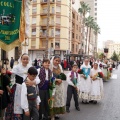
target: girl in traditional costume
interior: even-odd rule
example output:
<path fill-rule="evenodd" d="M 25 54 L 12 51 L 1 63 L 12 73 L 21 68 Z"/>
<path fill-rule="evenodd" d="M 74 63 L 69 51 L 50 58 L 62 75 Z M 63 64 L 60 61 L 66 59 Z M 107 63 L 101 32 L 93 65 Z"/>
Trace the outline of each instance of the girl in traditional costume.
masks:
<path fill-rule="evenodd" d="M 103 97 L 103 79 L 102 81 L 103 73 L 102 74 L 101 69 L 99 69 L 98 64 L 99 63 L 94 63 L 93 68 L 92 67 L 90 75 L 91 77 L 91 83 L 92 81 L 91 88 L 90 97 L 91 103 L 92 101 L 95 105 L 97 102 L 97 101 L 101 100 Z"/>
<path fill-rule="evenodd" d="M 32 65 L 30 64 L 30 60 L 28 54 L 25 53 L 22 55 L 21 56 L 18 62 L 19 62 L 19 64 L 13 67 L 12 72 L 15 76 L 15 84 L 13 86 L 11 92 L 12 90 L 11 99 L 11 105 L 10 103 L 6 110 L 6 113 L 5 120 L 23 120 L 23 109 L 21 107 L 21 90 L 23 81 L 25 80 L 27 76 L 27 72 L 28 70 Z M 34 81 L 27 81 L 26 84 L 30 86 L 32 86 L 34 84 L 38 84 L 40 82 L 39 78 L 35 78 L 37 79 Z"/>
<path fill-rule="evenodd" d="M 56 79 L 56 83 L 55 88 L 56 88 L 54 98 L 53 108 L 51 109 L 50 110 L 50 115 L 53 116 L 52 119 L 54 119 L 54 116 L 55 116 L 56 119 L 60 119 L 58 118 L 60 117 L 56 116 L 55 115 L 61 114 L 64 114 L 65 112 L 65 108 L 64 93 L 64 86 L 62 80 L 57 78 L 57 76 L 61 74 L 62 72 L 63 74 L 62 66 L 61 68 L 60 61 L 60 57 L 58 56 L 56 56 L 52 58 L 51 61 L 50 69 L 52 70 L 53 74 L 53 75 Z"/>
<path fill-rule="evenodd" d="M 109 65 L 108 64 L 108 60 L 104 60 L 103 64 L 103 68 L 102 71 L 104 75 L 103 80 L 106 81 L 110 79 L 110 74 L 111 76 L 109 69 L 108 71 Z"/>
<path fill-rule="evenodd" d="M 80 98 L 82 99 L 82 103 L 87 104 L 89 103 L 90 97 L 91 84 L 90 75 L 91 66 L 89 64 L 89 60 L 86 58 L 84 61 L 84 62 L 80 69 L 83 71 L 83 74 L 81 74 L 81 78 L 80 91 Z"/>

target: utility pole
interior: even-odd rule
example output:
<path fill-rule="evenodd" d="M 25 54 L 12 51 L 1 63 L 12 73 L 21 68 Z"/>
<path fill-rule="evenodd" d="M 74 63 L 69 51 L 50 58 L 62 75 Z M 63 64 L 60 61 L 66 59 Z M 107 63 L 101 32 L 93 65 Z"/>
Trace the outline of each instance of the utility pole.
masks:
<path fill-rule="evenodd" d="M 46 47 L 45 54 L 45 58 L 46 58 L 50 57 L 48 55 L 48 50 L 49 46 L 48 48 L 49 42 L 49 27 L 50 13 L 50 0 L 47 0 L 47 24 L 46 37 Z"/>

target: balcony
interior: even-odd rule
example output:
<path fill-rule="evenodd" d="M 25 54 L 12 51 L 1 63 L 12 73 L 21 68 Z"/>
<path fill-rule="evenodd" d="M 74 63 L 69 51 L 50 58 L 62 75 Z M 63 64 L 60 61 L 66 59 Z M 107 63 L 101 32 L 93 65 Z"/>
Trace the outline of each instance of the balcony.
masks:
<path fill-rule="evenodd" d="M 46 39 L 46 32 L 41 32 L 40 35 L 41 40 L 42 39 Z M 51 39 L 55 38 L 54 37 L 54 33 L 51 33 L 50 35 L 50 32 L 48 38 Z"/>
<path fill-rule="evenodd" d="M 47 4 L 47 1 L 49 0 L 41 0 L 41 5 L 43 5 Z M 54 4 L 55 2 L 55 0 L 50 0 L 50 4 Z"/>
<path fill-rule="evenodd" d="M 47 25 L 47 21 L 42 21 L 40 26 L 42 27 L 46 27 Z M 55 23 L 54 21 L 50 21 L 49 23 L 49 27 L 54 27 Z"/>
<path fill-rule="evenodd" d="M 47 12 L 48 14 L 47 9 L 46 9 L 44 10 L 39 14 L 42 16 L 47 16 Z M 53 11 L 52 9 L 50 12 L 50 15 L 54 15 L 55 13 L 54 9 Z"/>

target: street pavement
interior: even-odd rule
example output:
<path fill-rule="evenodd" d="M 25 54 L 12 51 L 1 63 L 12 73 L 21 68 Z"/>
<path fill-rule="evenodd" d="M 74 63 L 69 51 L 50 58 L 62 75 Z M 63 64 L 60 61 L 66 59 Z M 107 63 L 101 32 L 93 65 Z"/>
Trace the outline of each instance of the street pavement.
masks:
<path fill-rule="evenodd" d="M 119 70 L 115 70 L 114 69 L 113 74 L 110 80 L 106 82 L 104 82 L 104 99 L 97 104 L 96 105 L 92 104 L 88 104 L 86 105 L 82 104 L 80 100 L 79 100 L 81 111 L 76 111 L 75 106 L 74 108 L 74 103 L 73 98 L 71 102 L 70 113 L 66 113 L 66 114 L 60 116 L 60 120 L 120 120 L 120 78 L 119 80 L 120 76 L 120 65 L 118 69 Z M 65 96 L 66 98 L 66 94 L 67 84 L 68 83 L 64 82 L 65 86 Z M 65 73 L 68 73 L 66 70 Z"/>

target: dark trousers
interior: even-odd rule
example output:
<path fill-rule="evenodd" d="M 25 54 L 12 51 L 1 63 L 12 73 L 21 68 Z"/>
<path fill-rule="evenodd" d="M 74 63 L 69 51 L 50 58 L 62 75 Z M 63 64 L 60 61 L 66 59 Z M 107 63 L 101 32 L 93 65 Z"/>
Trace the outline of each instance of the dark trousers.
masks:
<path fill-rule="evenodd" d="M 40 98 L 41 100 L 39 114 L 39 119 L 42 119 L 42 113 L 47 120 L 48 118 L 49 108 L 48 101 L 49 97 L 49 93 L 48 90 L 39 90 Z"/>
<path fill-rule="evenodd" d="M 69 85 L 68 84 L 67 91 L 67 96 L 66 107 L 70 107 L 70 103 L 72 98 L 72 94 L 73 94 L 75 103 L 75 107 L 78 107 L 79 106 L 78 101 L 78 96 L 77 91 L 73 86 Z"/>
<path fill-rule="evenodd" d="M 22 120 L 32 120 L 30 119 L 35 120 L 39 120 L 39 113 L 37 107 L 36 100 L 32 101 L 34 100 L 30 100 L 28 101 L 29 105 L 30 116 L 29 117 L 24 115 L 24 119 Z"/>

